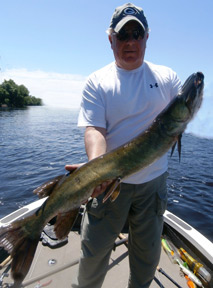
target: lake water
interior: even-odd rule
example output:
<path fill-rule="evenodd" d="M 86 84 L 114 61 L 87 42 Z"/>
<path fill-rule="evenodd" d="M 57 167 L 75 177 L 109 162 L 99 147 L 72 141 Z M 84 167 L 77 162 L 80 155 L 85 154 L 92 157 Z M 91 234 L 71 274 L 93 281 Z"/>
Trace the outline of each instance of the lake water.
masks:
<path fill-rule="evenodd" d="M 46 181 L 60 174 L 66 173 L 64 169 L 65 164 L 78 163 L 86 161 L 83 138 L 84 130 L 76 127 L 78 111 L 67 108 L 57 108 L 42 106 L 16 110 L 0 110 L 0 218 L 13 211 L 37 199 L 32 193 L 34 189 Z M 179 162 L 177 151 L 169 161 L 168 196 L 169 194 L 168 209 L 175 214 L 187 222 L 203 234 L 213 242 L 213 148 L 213 139 L 198 138 L 190 134 L 184 134 L 182 141 L 182 155 L 180 163 Z"/>

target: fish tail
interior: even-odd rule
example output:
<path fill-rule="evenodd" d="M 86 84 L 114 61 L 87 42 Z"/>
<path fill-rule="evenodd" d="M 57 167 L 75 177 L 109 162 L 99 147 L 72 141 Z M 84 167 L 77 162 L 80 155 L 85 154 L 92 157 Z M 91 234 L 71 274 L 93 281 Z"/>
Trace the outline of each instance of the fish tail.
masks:
<path fill-rule="evenodd" d="M 0 227 L 0 247 L 2 247 L 10 254 L 12 259 L 11 266 L 11 273 L 14 280 L 14 285 L 20 285 L 27 274 L 30 268 L 40 237 L 40 234 L 36 234 L 32 237 L 25 228 L 25 224 L 24 220 L 22 220 L 3 226 Z"/>

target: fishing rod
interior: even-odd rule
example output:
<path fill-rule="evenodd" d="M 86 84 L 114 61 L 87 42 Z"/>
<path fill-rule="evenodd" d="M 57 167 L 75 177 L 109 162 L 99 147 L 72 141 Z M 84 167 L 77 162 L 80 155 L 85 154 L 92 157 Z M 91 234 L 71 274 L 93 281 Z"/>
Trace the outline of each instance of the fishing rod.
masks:
<path fill-rule="evenodd" d="M 182 288 L 179 284 L 166 273 L 161 267 L 157 266 L 157 271 L 158 271 L 162 274 L 173 283 L 176 287 L 181 288 Z"/>
<path fill-rule="evenodd" d="M 119 235 L 120 240 L 119 240 L 115 242 L 113 250 L 117 249 L 115 248 L 123 244 L 128 248 L 128 235 L 126 238 L 121 232 Z M 157 267 L 157 271 L 158 271 L 162 274 L 168 279 L 175 285 L 177 286 L 175 287 L 182 288 L 179 284 L 166 273 L 163 269 L 158 266 Z M 164 287 L 160 281 L 155 277 L 154 278 L 155 282 L 162 288 L 164 288 Z"/>
<path fill-rule="evenodd" d="M 161 282 L 154 276 L 154 281 L 160 286 L 158 287 L 165 288 Z"/>

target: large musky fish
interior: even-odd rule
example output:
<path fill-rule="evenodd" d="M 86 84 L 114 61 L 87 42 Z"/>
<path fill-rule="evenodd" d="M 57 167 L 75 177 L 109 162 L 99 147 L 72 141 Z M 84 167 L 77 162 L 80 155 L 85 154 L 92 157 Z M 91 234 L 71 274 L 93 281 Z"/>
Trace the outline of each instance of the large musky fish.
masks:
<path fill-rule="evenodd" d="M 107 181 L 111 181 L 107 194 L 114 196 L 117 191 L 118 184 L 126 177 L 147 166 L 167 152 L 177 142 L 181 145 L 179 140 L 188 123 L 193 117 L 201 105 L 204 85 L 204 76 L 200 71 L 191 75 L 186 81 L 182 87 L 181 91 L 165 109 L 158 115 L 149 128 L 127 143 L 87 163 L 67 176 L 60 176 L 36 189 L 36 193 L 42 196 L 50 195 L 42 206 L 37 210 L 35 214 L 7 225 L 0 227 L 0 245 L 11 254 L 12 260 L 11 269 L 14 280 L 14 287 L 18 287 L 26 275 L 30 267 L 42 231 L 47 222 L 57 215 L 57 220 L 55 226 L 55 231 L 58 238 L 63 238 L 68 234 L 80 205 L 91 196 L 93 189 L 102 183 Z"/>

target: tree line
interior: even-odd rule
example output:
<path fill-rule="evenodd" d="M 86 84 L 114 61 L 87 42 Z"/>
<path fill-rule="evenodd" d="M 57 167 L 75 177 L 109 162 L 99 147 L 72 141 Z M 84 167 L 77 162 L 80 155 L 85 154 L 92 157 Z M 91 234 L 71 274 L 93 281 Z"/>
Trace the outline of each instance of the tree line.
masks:
<path fill-rule="evenodd" d="M 42 99 L 31 96 L 28 89 L 23 85 L 17 85 L 14 81 L 10 79 L 11 80 L 4 80 L 4 81 L 0 86 L 0 107 L 18 108 L 22 108 L 28 106 L 38 106 L 42 105 Z"/>

